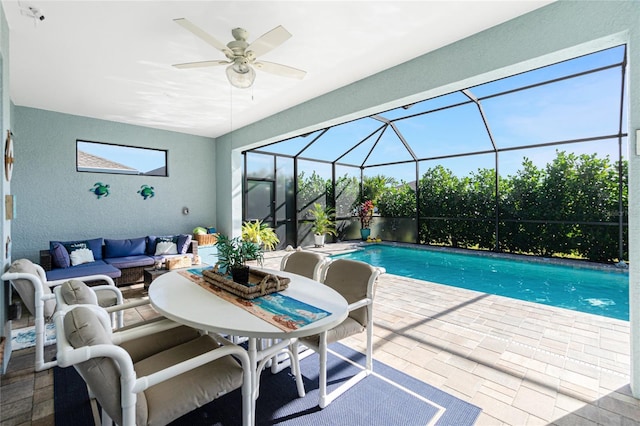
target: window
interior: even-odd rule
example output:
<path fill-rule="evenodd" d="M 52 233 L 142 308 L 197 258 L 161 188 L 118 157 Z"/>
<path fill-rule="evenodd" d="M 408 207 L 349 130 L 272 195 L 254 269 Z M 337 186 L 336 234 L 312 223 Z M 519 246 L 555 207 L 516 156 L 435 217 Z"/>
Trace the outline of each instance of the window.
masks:
<path fill-rule="evenodd" d="M 85 172 L 119 174 L 147 176 L 168 176 L 167 160 L 168 150 L 154 149 L 87 141 L 76 140 L 76 164 L 78 172 Z"/>

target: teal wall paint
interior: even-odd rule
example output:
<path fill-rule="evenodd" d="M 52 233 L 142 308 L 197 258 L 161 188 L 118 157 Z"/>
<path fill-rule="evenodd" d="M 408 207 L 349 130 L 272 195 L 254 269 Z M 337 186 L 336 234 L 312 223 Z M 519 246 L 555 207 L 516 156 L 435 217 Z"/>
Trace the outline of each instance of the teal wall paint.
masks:
<path fill-rule="evenodd" d="M 50 240 L 65 240 L 95 237 L 123 238 L 190 232 L 197 225 L 216 225 L 215 158 L 214 139 L 208 138 L 16 106 L 15 111 L 15 152 L 16 160 L 12 185 L 17 198 L 17 216 L 13 223 L 13 257 L 37 261 L 39 250 L 47 248 Z M 150 177 L 76 172 L 76 138 L 93 141 L 162 149 L 168 149 L 168 177 Z M 110 196 L 99 199 L 89 190 L 97 181 L 110 185 Z M 144 183 L 155 187 L 156 197 L 144 200 L 137 192 Z M 185 216 L 181 210 L 185 206 L 190 208 L 190 214 Z"/>
<path fill-rule="evenodd" d="M 0 53 L 1 57 L 0 78 L 1 85 L 0 90 L 0 126 L 2 145 L 2 151 L 4 154 L 4 142 L 7 130 L 12 128 L 11 117 L 12 119 L 12 112 L 9 91 L 9 66 L 10 62 L 9 35 L 9 28 L 5 18 L 4 9 L 0 7 Z M 7 182 L 3 176 L 1 180 L 2 183 L 0 193 L 3 207 L 1 220 L 2 226 L 0 234 L 0 257 L 2 260 L 2 271 L 4 271 L 11 260 L 11 253 L 7 253 L 5 249 L 5 242 L 8 236 L 11 236 L 11 222 L 5 220 L 5 205 L 4 201 L 6 195 L 11 193 L 11 184 Z M 0 336 L 6 337 L 10 335 L 11 328 L 7 316 L 7 308 L 10 301 L 10 286 L 3 283 L 0 292 L 0 325 Z M 0 366 L 2 374 L 4 373 L 10 358 L 11 349 L 10 338 L 4 341 L 5 355 Z M 4 173 L 4 166 L 0 170 Z"/>

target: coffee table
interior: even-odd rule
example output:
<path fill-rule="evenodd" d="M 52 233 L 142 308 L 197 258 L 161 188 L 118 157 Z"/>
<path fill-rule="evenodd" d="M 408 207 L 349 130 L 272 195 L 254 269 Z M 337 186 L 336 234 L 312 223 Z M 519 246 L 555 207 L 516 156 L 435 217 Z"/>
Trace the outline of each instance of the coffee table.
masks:
<path fill-rule="evenodd" d="M 143 272 L 144 278 L 144 290 L 148 290 L 149 286 L 155 279 L 164 274 L 170 272 L 169 270 L 165 269 L 145 268 Z"/>

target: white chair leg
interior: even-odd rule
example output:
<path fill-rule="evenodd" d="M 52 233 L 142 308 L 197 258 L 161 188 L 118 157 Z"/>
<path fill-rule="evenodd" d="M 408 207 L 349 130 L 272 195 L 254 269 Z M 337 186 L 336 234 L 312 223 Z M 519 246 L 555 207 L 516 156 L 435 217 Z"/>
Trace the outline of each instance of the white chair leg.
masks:
<path fill-rule="evenodd" d="M 291 366 L 292 372 L 296 379 L 296 383 L 299 397 L 304 397 L 306 394 L 303 381 L 300 367 L 299 352 L 298 353 L 299 347 L 297 341 L 295 341 L 289 346 L 290 352 Z"/>
<path fill-rule="evenodd" d="M 321 409 L 326 407 L 328 404 L 326 400 L 327 394 L 327 345 L 326 336 L 326 330 L 319 335 L 320 340 L 319 345 L 319 400 L 318 404 Z"/>
<path fill-rule="evenodd" d="M 373 308 L 373 304 L 367 305 L 368 317 L 366 332 L 366 337 L 367 341 L 366 344 L 366 359 L 365 370 L 369 375 L 373 370 Z"/>

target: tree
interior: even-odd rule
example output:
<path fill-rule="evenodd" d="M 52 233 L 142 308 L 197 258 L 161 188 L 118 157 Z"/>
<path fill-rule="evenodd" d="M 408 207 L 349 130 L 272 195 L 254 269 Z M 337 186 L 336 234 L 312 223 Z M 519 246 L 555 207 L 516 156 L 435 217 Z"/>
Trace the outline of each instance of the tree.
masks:
<path fill-rule="evenodd" d="M 379 216 L 396 218 L 401 217 L 415 217 L 416 211 L 416 197 L 415 190 L 410 185 L 403 181 L 400 185 L 389 187 L 379 195 L 377 207 L 378 207 Z"/>

